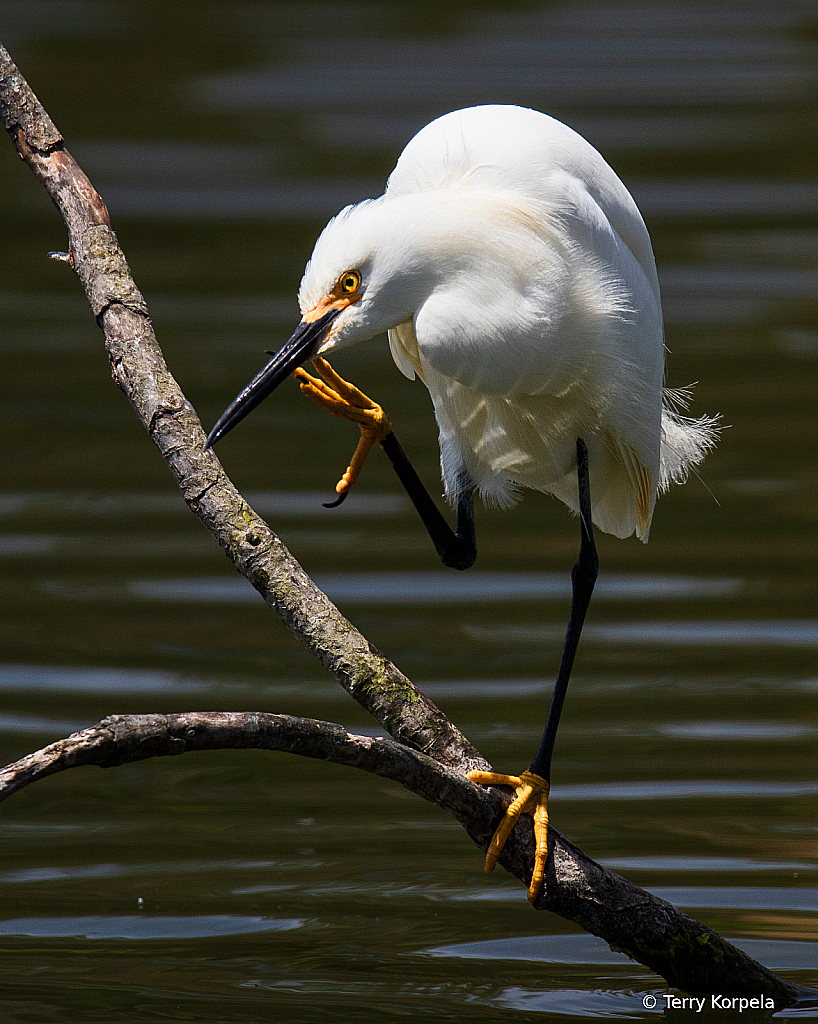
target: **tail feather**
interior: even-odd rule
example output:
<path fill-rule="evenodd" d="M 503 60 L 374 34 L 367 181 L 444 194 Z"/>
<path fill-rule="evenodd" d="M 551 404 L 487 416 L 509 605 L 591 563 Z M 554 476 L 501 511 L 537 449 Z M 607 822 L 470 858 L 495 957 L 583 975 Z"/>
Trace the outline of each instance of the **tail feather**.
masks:
<path fill-rule="evenodd" d="M 704 416 L 693 418 L 682 415 L 679 410 L 687 408 L 689 389 L 672 390 L 665 389 L 664 396 L 665 402 L 662 413 L 662 431 L 660 453 L 660 470 L 659 489 L 662 493 L 673 483 L 684 483 L 691 471 L 717 443 L 721 428 L 719 416 Z"/>

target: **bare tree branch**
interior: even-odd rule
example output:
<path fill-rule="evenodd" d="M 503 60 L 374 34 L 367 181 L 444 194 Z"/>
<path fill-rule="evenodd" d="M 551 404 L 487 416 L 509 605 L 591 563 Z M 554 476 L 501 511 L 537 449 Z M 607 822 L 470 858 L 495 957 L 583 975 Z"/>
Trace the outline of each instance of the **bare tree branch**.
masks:
<path fill-rule="evenodd" d="M 203 451 L 205 436 L 198 419 L 164 362 L 143 300 L 120 249 L 104 202 L 65 148 L 63 140 L 4 49 L 0 46 L 0 116 L 18 151 L 51 196 L 69 231 L 69 257 L 104 335 L 114 377 L 162 454 L 189 507 L 285 624 L 394 739 L 351 736 L 341 726 L 271 714 L 190 713 L 178 715 L 117 716 L 56 743 L 0 771 L 0 799 L 45 776 L 79 765 L 113 766 L 149 757 L 224 747 L 274 749 L 335 761 L 391 778 L 454 815 L 481 849 L 485 850 L 509 795 L 476 786 L 463 777 L 468 769 L 490 767 L 483 757 L 442 713 L 332 605 L 270 529 L 235 489 L 212 451 Z M 700 923 L 592 861 L 551 827 L 546 885 L 537 905 L 576 922 L 666 978 L 669 983 L 691 993 L 766 994 L 783 1007 L 817 993 L 780 979 Z M 528 818 L 516 827 L 500 861 L 527 885 L 533 864 L 533 837 Z"/>
<path fill-rule="evenodd" d="M 157 756 L 176 755 L 195 750 L 254 749 L 283 751 L 358 768 L 395 781 L 453 815 L 484 851 L 487 847 L 506 800 L 497 792 L 471 784 L 463 775 L 391 739 L 352 735 L 338 724 L 267 713 L 188 713 L 169 715 L 112 716 L 0 770 L 0 801 L 32 782 L 59 771 L 83 765 L 110 767 Z M 779 1007 L 817 997 L 818 993 L 780 979 L 711 930 L 665 902 L 592 861 L 554 829 L 549 832 L 550 851 L 544 894 L 536 905 L 574 921 L 664 977 L 672 985 L 692 993 L 767 994 Z M 509 839 L 504 866 L 528 885 L 532 866 L 530 821 L 527 828 L 518 827 Z"/>
<path fill-rule="evenodd" d="M 19 153 L 46 189 L 68 227 L 71 263 L 79 276 L 96 319 L 104 332 L 113 375 L 163 456 L 189 506 L 244 575 L 293 632 L 351 694 L 399 741 L 424 751 L 444 763 L 468 769 L 488 764 L 460 732 L 384 655 L 371 645 L 319 590 L 274 533 L 239 494 L 212 451 L 203 451 L 205 436 L 197 416 L 167 368 L 155 336 L 144 299 L 134 283 L 110 223 L 107 207 L 63 145 L 63 140 L 4 50 L 0 53 L 0 100 L 3 122 Z"/>

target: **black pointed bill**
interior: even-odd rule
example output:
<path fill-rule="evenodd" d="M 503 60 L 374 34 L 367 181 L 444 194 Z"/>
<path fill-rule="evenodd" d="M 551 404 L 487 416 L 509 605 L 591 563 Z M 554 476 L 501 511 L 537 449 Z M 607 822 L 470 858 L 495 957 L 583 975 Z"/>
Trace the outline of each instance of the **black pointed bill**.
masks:
<path fill-rule="evenodd" d="M 323 316 L 311 322 L 303 321 L 284 345 L 237 396 L 220 417 L 208 436 L 205 445 L 206 450 L 210 448 L 273 392 L 277 386 L 295 370 L 315 355 L 323 342 L 331 324 L 341 312 L 341 308 L 330 308 Z"/>

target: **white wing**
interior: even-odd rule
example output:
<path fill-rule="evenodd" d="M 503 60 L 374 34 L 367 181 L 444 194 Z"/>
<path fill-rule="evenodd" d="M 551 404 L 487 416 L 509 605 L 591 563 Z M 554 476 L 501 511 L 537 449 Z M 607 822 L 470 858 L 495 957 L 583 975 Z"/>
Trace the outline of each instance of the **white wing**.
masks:
<path fill-rule="evenodd" d="M 580 135 L 554 118 L 527 108 L 503 105 L 487 105 L 451 112 L 428 124 L 405 147 L 389 179 L 387 193 L 396 195 L 437 188 L 469 179 L 488 189 L 515 190 L 535 200 L 549 200 L 548 181 L 553 172 L 564 172 L 579 180 L 641 266 L 646 279 L 658 302 L 659 290 L 654 258 L 648 232 L 633 198 L 604 158 Z"/>
<path fill-rule="evenodd" d="M 514 483 L 552 492 L 576 509 L 573 473 L 575 437 L 582 436 L 590 446 L 595 519 L 604 530 L 623 536 L 635 532 L 646 540 L 658 485 L 663 476 L 660 461 L 664 428 L 666 462 L 673 462 L 680 441 L 693 439 L 686 420 L 661 409 L 664 354 L 659 285 L 648 232 L 632 196 L 598 152 L 576 132 L 544 114 L 518 107 L 485 106 L 453 112 L 429 124 L 406 146 L 389 180 L 387 196 L 473 192 L 498 197 L 496 227 L 475 259 L 484 261 L 431 295 L 411 323 L 389 333 L 393 356 L 404 372 L 420 371 L 432 395 L 441 432 L 442 463 L 448 491 L 453 488 L 459 464 L 466 465 L 484 494 L 504 504 L 513 499 Z M 518 211 L 515 242 L 502 253 L 504 208 Z M 537 256 L 523 243 L 521 225 L 535 219 L 541 245 Z M 701 444 L 674 462 L 690 464 L 704 454 Z"/>

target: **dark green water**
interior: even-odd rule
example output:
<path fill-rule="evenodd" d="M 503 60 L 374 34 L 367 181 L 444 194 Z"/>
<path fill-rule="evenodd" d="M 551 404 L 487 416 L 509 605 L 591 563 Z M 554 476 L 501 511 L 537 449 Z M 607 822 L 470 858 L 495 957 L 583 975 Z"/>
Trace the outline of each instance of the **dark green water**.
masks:
<path fill-rule="evenodd" d="M 722 413 L 730 427 L 697 478 L 660 499 L 649 544 L 598 537 L 602 571 L 556 745 L 552 820 L 590 855 L 682 906 L 788 978 L 818 985 L 818 626 L 816 468 L 818 361 L 818 192 L 816 122 L 818 22 L 813 4 L 415 4 L 3 2 L 0 35 L 104 198 L 173 372 L 207 426 L 298 321 L 295 292 L 317 231 L 342 205 L 379 192 L 404 142 L 433 116 L 472 102 L 519 102 L 566 120 L 599 147 L 633 191 L 653 236 L 665 302 L 670 386 L 696 382 L 694 413 Z M 532 912 L 515 880 L 481 874 L 481 856 L 453 822 L 398 787 L 356 772 L 278 754 L 197 754 L 114 769 L 70 771 L 25 790 L 0 808 L 0 1016 L 10 1022 L 493 1020 L 646 1018 L 645 993 L 665 1006 L 663 981 L 556 917 Z M 9 143 L 0 155 L 0 420 L 5 441 L 0 503 L 0 753 L 5 763 L 111 713 L 226 709 L 283 711 L 370 729 L 367 718 L 294 641 L 189 514 L 141 427 L 111 380 L 100 336 L 73 274 L 44 254 L 65 247 L 64 227 Z M 356 437 L 285 386 L 219 447 L 232 479 L 350 618 L 448 713 L 497 766 L 525 766 L 538 740 L 564 627 L 577 524 L 557 502 L 529 493 L 513 512 L 478 511 L 479 563 L 469 574 L 444 573 L 384 459 L 372 458 L 356 493 L 341 510 L 323 510 Z M 383 340 L 339 355 L 337 368 L 382 401 L 425 480 L 437 480 L 436 431 L 426 390 L 399 376 Z"/>

